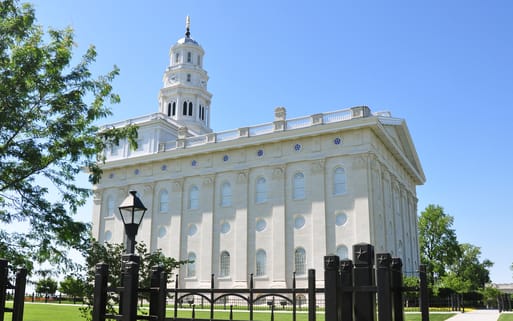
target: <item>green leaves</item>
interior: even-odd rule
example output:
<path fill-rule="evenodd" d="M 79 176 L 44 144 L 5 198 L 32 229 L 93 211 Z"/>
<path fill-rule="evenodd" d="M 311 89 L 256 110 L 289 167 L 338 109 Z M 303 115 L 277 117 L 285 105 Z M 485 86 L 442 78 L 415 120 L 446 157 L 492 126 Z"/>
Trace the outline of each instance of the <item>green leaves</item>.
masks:
<path fill-rule="evenodd" d="M 459 258 L 460 251 L 457 240 L 455 230 L 451 228 L 454 220 L 452 216 L 446 214 L 441 206 L 429 205 L 421 214 L 418 224 L 421 261 L 424 264 L 426 264 L 430 273 L 430 283 L 434 285 L 435 281 L 446 274 L 446 267 L 454 263 Z"/>
<path fill-rule="evenodd" d="M 430 283 L 432 287 L 442 287 L 449 288 L 458 293 L 463 293 L 477 291 L 484 288 L 485 284 L 490 282 L 489 273 L 489 268 L 494 265 L 491 261 L 487 260 L 480 261 L 481 252 L 479 247 L 466 243 L 460 244 L 457 240 L 456 233 L 452 226 L 454 222 L 454 218 L 444 212 L 443 208 L 437 205 L 429 205 L 421 214 L 418 224 L 420 251 L 422 263 L 427 265 L 430 276 Z"/>
<path fill-rule="evenodd" d="M 49 261 L 67 268 L 74 267 L 66 254 L 69 248 L 79 249 L 84 246 L 88 231 L 88 225 L 74 221 L 72 217 L 91 194 L 91 190 L 78 186 L 75 180 L 78 173 L 85 168 L 89 169 L 91 182 L 98 182 L 101 175 L 97 157 L 108 145 L 123 139 L 135 140 L 136 130 L 133 125 L 122 129 L 111 128 L 100 133 L 96 123 L 111 114 L 110 104 L 119 103 L 119 96 L 114 93 L 111 83 L 119 72 L 117 67 L 101 76 L 94 78 L 89 68 L 96 58 L 96 51 L 92 46 L 85 52 L 76 66 L 71 65 L 74 42 L 72 29 L 42 31 L 42 27 L 35 24 L 35 13 L 30 5 L 20 5 L 17 0 L 0 1 L 0 222 L 8 224 L 26 221 L 30 225 L 26 232 L 18 234 L 16 238 L 23 238 L 23 253 L 28 261 Z M 0 241 L 0 256 L 15 256 L 20 250 L 5 231 L 0 231 L 7 236 Z"/>

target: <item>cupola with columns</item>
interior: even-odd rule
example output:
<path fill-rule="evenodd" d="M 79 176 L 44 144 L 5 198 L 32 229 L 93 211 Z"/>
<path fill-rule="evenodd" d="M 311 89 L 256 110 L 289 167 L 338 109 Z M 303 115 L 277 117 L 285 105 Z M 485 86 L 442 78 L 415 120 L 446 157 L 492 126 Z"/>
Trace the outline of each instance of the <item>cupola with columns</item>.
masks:
<path fill-rule="evenodd" d="M 159 108 L 160 112 L 166 115 L 176 122 L 186 127 L 190 130 L 197 134 L 202 134 L 212 132 L 210 125 L 210 106 L 212 94 L 207 91 L 208 76 L 206 71 L 202 68 L 203 62 L 204 51 L 197 41 L 193 40 L 190 35 L 190 19 L 187 15 L 185 37 L 180 39 L 171 47 L 169 55 L 170 62 L 163 76 L 163 86 L 160 91 L 159 96 Z"/>

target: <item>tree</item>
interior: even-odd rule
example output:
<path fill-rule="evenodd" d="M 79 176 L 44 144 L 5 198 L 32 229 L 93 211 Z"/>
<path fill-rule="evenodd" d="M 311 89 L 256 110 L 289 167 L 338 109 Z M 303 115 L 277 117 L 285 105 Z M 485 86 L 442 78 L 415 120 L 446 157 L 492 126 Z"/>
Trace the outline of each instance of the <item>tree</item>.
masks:
<path fill-rule="evenodd" d="M 83 298 L 85 295 L 86 283 L 80 277 L 76 277 L 69 275 L 64 278 L 64 280 L 60 282 L 59 287 L 59 291 L 62 293 L 72 297 L 74 302 L 75 302 L 77 298 Z"/>
<path fill-rule="evenodd" d="M 486 259 L 481 262 L 480 260 L 481 252 L 480 248 L 471 244 L 463 243 L 460 247 L 461 256 L 454 264 L 450 266 L 447 274 L 442 277 L 440 286 L 451 289 L 457 293 L 481 292 L 485 289 L 485 285 L 490 282 L 489 269 L 493 264 L 490 260 Z"/>
<path fill-rule="evenodd" d="M 35 291 L 40 294 L 45 294 L 45 296 L 53 295 L 57 291 L 58 283 L 57 281 L 49 277 L 45 277 L 47 278 L 40 279 L 36 284 Z"/>
<path fill-rule="evenodd" d="M 92 312 L 92 298 L 95 274 L 95 268 L 98 263 L 104 263 L 108 265 L 109 269 L 109 277 L 108 282 L 110 287 L 117 287 L 121 286 L 122 256 L 124 253 L 124 247 L 122 244 L 100 243 L 94 240 L 90 247 L 84 250 L 83 254 L 86 259 L 87 272 L 86 281 L 86 295 L 88 298 L 88 305 L 80 309 L 84 317 L 89 320 Z M 136 243 L 136 255 L 140 256 L 139 277 L 139 287 L 146 288 L 150 286 L 151 277 L 150 273 L 152 266 L 161 265 L 168 276 L 169 281 L 173 270 L 183 264 L 189 263 L 186 261 L 178 261 L 173 258 L 166 257 L 160 250 L 150 252 L 147 247 L 143 242 Z M 113 295 L 109 298 L 107 310 L 115 314 L 114 306 L 117 302 L 119 298 Z"/>
<path fill-rule="evenodd" d="M 453 217 L 445 213 L 442 207 L 437 205 L 429 205 L 421 214 L 418 224 L 419 234 L 419 239 L 421 262 L 427 266 L 429 278 L 429 283 L 433 286 L 442 277 L 446 274 L 448 267 L 455 263 L 460 256 L 461 251 L 456 237 L 455 230 L 451 228 L 454 221 Z"/>
<path fill-rule="evenodd" d="M 488 285 L 481 291 L 480 292 L 483 296 L 483 301 L 485 304 L 487 308 L 493 307 L 497 307 L 498 303 L 498 298 L 501 293 L 498 289 L 492 286 Z"/>
<path fill-rule="evenodd" d="M 23 264 L 32 270 L 33 262 L 49 262 L 70 268 L 71 262 L 66 254 L 70 248 L 81 249 L 89 244 L 88 224 L 75 221 L 72 217 L 91 194 L 91 189 L 80 187 L 76 180 L 77 174 L 84 168 L 88 169 L 90 182 L 97 183 L 101 176 L 100 162 L 104 160 L 102 152 L 108 147 L 127 137 L 134 148 L 137 131 L 134 126 L 101 130 L 95 124 L 112 113 L 108 105 L 119 102 L 119 97 L 112 92 L 111 82 L 118 73 L 116 67 L 105 75 L 94 78 L 89 69 L 96 56 L 95 48 L 90 46 L 77 65 L 72 65 L 73 34 L 72 29 L 43 31 L 42 27 L 35 24 L 35 12 L 30 4 L 20 4 L 18 0 L 5 0 L 0 2 L 0 224 L 5 225 L 26 221 L 30 227 L 26 232 L 14 232 L 0 228 L 0 256 L 9 259 L 14 265 Z"/>

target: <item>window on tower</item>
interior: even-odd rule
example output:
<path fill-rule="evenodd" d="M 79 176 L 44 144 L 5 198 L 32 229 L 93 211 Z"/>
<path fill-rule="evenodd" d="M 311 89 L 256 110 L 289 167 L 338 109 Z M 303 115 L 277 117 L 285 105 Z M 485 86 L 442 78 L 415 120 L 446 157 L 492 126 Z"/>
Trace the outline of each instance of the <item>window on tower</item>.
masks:
<path fill-rule="evenodd" d="M 176 114 L 176 102 L 173 102 L 172 107 L 172 116 L 175 116 Z"/>
<path fill-rule="evenodd" d="M 171 116 L 171 110 L 172 106 L 171 103 L 168 103 L 167 114 L 167 116 Z"/>
<path fill-rule="evenodd" d="M 187 74 L 187 82 L 191 82 L 191 74 Z"/>
<path fill-rule="evenodd" d="M 184 101 L 183 104 L 183 110 L 182 114 L 185 115 L 187 115 L 187 102 Z"/>
<path fill-rule="evenodd" d="M 180 57 L 179 53 L 176 53 L 175 56 L 175 63 L 179 63 L 179 55 Z"/>
<path fill-rule="evenodd" d="M 187 62 L 190 63 L 191 63 L 192 59 L 192 54 L 193 53 L 189 52 L 187 54 Z"/>
<path fill-rule="evenodd" d="M 194 103 L 190 102 L 189 103 L 188 115 L 191 116 L 193 115 L 193 104 Z"/>

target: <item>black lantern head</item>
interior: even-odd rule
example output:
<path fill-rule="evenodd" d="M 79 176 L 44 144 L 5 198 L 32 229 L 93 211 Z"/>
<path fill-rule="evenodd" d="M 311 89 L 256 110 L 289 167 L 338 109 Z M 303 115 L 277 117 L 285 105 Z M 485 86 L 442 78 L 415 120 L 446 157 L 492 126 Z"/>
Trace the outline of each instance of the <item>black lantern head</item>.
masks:
<path fill-rule="evenodd" d="M 139 197 L 136 194 L 137 192 L 133 190 L 129 191 L 130 195 L 126 197 L 119 207 L 119 211 L 122 219 L 125 226 L 134 224 L 138 227 L 141 222 L 147 209 L 143 204 Z"/>

